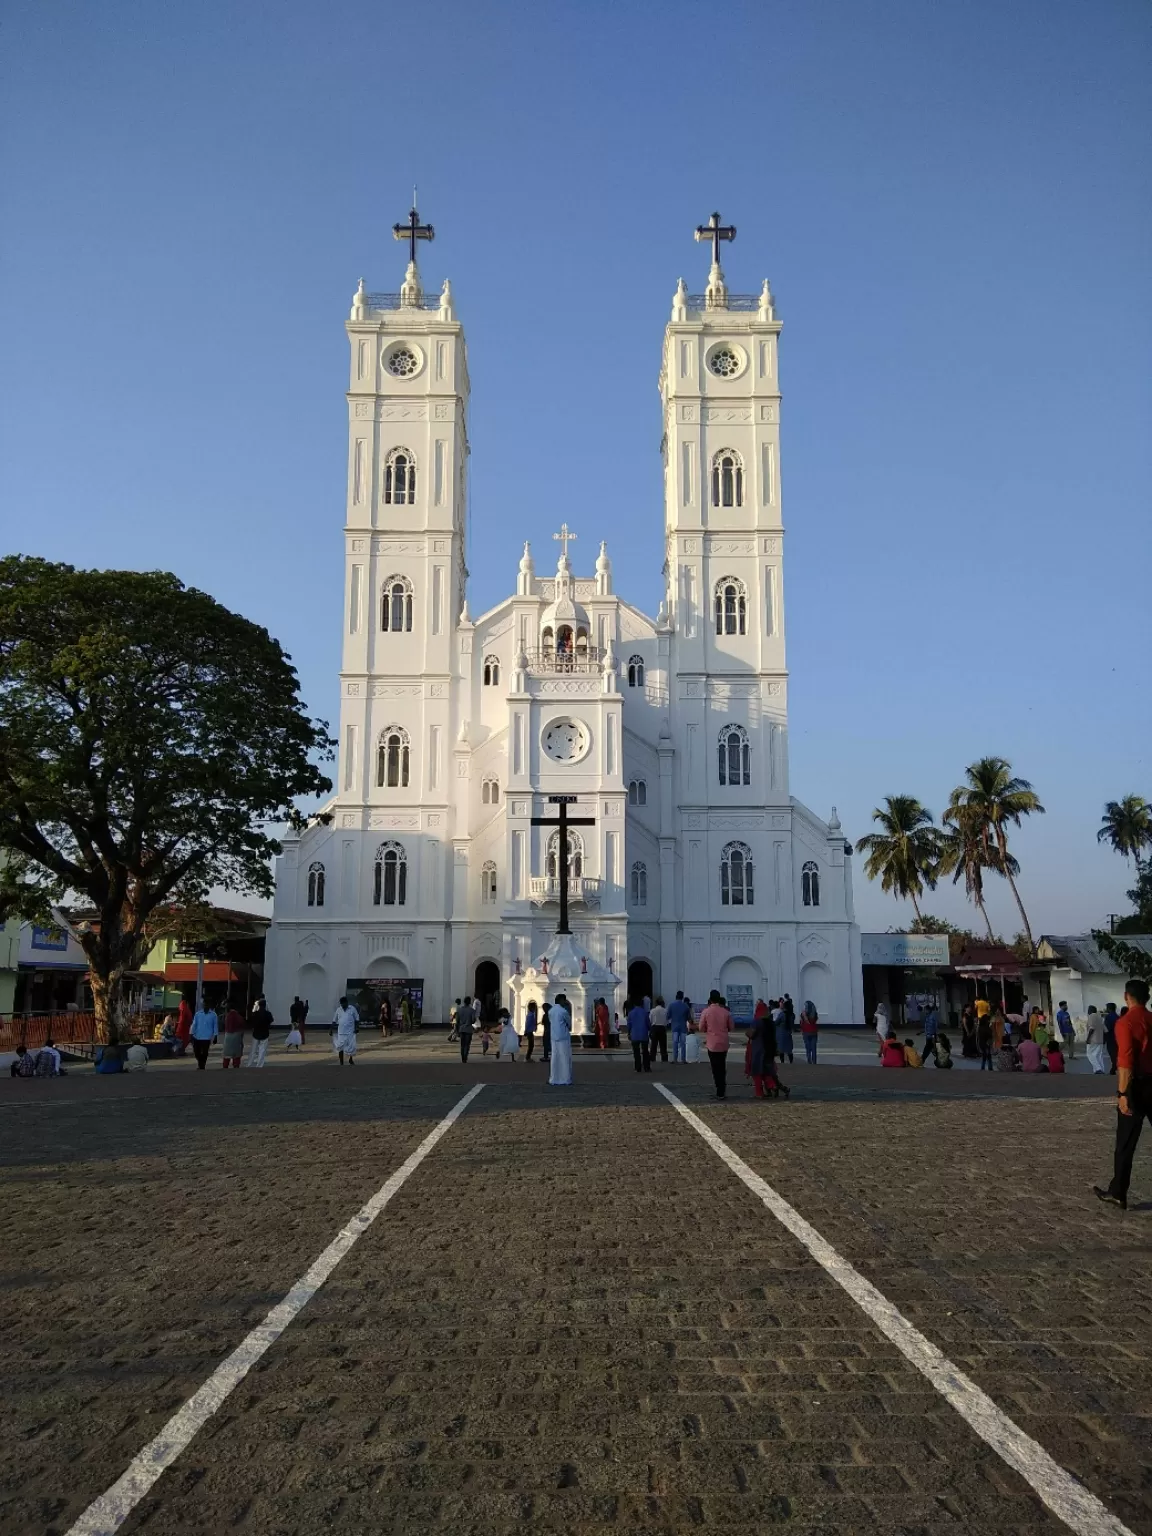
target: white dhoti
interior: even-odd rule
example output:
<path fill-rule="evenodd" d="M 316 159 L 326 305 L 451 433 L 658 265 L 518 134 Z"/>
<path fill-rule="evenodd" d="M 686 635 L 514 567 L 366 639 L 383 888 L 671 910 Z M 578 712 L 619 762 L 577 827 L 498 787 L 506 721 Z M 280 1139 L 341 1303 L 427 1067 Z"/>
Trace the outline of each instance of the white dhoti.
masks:
<path fill-rule="evenodd" d="M 342 1051 L 349 1055 L 354 1055 L 356 1051 L 356 1031 L 354 1023 L 348 1022 L 337 1027 L 334 1038 L 334 1049 L 338 1052 Z"/>
<path fill-rule="evenodd" d="M 511 1021 L 505 1023 L 501 1030 L 498 1046 L 498 1054 L 506 1053 L 513 1057 L 517 1055 L 519 1047 L 519 1037 Z"/>
<path fill-rule="evenodd" d="M 550 1085 L 571 1085 L 572 1079 L 571 1017 L 561 1008 L 553 1006 L 550 1016 L 551 1036 L 550 1053 L 551 1051 L 549 1081 Z"/>

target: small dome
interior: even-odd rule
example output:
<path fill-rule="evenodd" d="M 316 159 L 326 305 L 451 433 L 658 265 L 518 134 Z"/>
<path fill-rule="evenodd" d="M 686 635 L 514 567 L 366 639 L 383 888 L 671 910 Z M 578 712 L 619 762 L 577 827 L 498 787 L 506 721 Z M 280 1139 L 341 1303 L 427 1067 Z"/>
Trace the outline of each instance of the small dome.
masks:
<path fill-rule="evenodd" d="M 519 569 L 522 573 L 531 574 L 534 572 L 534 563 L 531 553 L 529 541 L 525 541 L 523 548 L 523 552 L 519 564 Z"/>
<path fill-rule="evenodd" d="M 607 551 L 606 541 L 602 541 L 596 562 L 595 569 L 597 573 L 611 572 L 611 563 L 608 556 Z"/>

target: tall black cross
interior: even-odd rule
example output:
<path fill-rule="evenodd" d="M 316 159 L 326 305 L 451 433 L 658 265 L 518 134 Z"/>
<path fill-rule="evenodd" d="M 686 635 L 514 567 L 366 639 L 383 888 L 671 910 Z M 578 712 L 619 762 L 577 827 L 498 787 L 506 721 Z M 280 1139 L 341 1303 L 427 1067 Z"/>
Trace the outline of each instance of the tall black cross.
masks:
<path fill-rule="evenodd" d="M 707 225 L 698 226 L 695 232 L 695 238 L 698 242 L 710 240 L 712 244 L 712 263 L 719 265 L 719 249 L 721 241 L 734 241 L 737 232 L 735 225 L 723 226 L 720 222 L 720 213 L 713 212 Z"/>
<path fill-rule="evenodd" d="M 571 934 L 568 919 L 568 828 L 574 826 L 595 825 L 594 817 L 568 817 L 568 805 L 577 803 L 577 795 L 550 795 L 547 802 L 559 805 L 559 820 L 542 817 L 531 819 L 531 824 L 559 828 L 558 868 L 560 887 L 560 911 L 556 934 Z"/>
<path fill-rule="evenodd" d="M 410 245 L 410 262 L 416 262 L 416 244 L 418 240 L 434 241 L 434 227 L 430 224 L 421 224 L 414 197 L 414 202 L 406 222 L 393 225 L 393 232 L 395 240 L 407 240 Z"/>

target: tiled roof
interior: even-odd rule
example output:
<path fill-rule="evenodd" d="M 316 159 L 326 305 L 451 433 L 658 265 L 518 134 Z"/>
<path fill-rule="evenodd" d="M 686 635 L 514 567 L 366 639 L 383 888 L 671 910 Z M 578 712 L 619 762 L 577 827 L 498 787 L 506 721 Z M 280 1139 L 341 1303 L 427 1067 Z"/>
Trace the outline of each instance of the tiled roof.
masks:
<path fill-rule="evenodd" d="M 1114 960 L 1099 949 L 1089 933 L 1065 936 L 1041 935 L 1038 950 L 1040 958 L 1052 959 L 1081 973 L 1120 974 L 1121 969 Z M 1118 941 L 1152 955 L 1152 935 L 1125 935 L 1117 935 Z"/>

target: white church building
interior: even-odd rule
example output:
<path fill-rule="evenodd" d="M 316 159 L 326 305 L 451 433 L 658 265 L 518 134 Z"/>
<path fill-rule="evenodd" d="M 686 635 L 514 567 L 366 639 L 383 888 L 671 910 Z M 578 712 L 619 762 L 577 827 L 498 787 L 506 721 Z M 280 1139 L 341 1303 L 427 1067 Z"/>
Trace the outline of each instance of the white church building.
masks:
<path fill-rule="evenodd" d="M 761 996 L 813 1000 L 826 1023 L 863 1023 L 860 936 L 854 919 L 849 852 L 835 810 L 828 822 L 790 795 L 780 459 L 779 323 L 767 281 L 759 295 L 729 295 L 719 261 L 720 241 L 735 236 L 714 217 L 697 235 L 712 242 L 711 276 L 703 296 L 676 288 L 658 369 L 663 432 L 663 603 L 651 617 L 617 592 L 603 529 L 560 530 L 539 569 L 526 542 L 507 597 L 482 615 L 468 611 L 465 536 L 469 387 L 465 338 L 448 282 L 437 297 L 425 297 L 415 258 L 417 239 L 432 236 L 414 212 L 396 234 L 411 241 L 411 259 L 399 294 L 356 293 L 346 327 L 350 348 L 341 704 L 336 788 L 322 820 L 283 841 L 265 974 L 270 1006 L 282 1022 L 294 993 L 310 999 L 313 1022 L 328 1018 L 340 994 L 370 981 L 413 984 L 427 1021 L 445 1020 L 452 999 L 469 992 L 513 1006 L 512 976 L 536 963 L 556 931 L 561 882 L 566 880 L 575 945 L 619 977 L 616 995 L 724 992 L 738 1018 Z M 554 795 L 576 796 L 566 869 L 561 867 Z"/>

